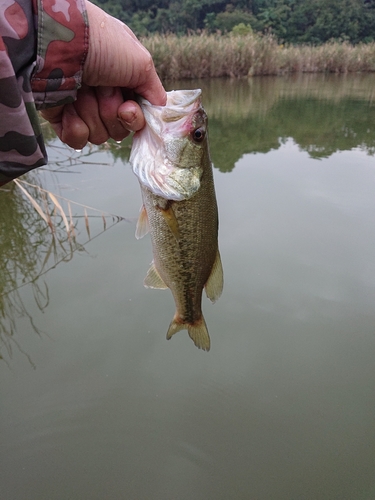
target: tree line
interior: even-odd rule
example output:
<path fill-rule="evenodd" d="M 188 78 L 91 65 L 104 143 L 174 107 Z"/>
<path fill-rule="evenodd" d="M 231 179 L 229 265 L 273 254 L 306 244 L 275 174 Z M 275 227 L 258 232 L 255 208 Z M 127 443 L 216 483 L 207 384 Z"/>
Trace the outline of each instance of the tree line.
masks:
<path fill-rule="evenodd" d="M 318 44 L 333 40 L 343 40 L 351 43 L 370 42 L 375 40 L 375 0 L 231 0 L 230 4 L 227 0 L 137 0 L 94 0 L 94 2 L 106 11 L 124 22 L 139 36 L 145 36 L 156 33 L 162 34 L 167 33 L 185 34 L 199 31 L 228 33 L 232 31 L 243 32 L 272 33 L 282 43 L 305 43 Z"/>

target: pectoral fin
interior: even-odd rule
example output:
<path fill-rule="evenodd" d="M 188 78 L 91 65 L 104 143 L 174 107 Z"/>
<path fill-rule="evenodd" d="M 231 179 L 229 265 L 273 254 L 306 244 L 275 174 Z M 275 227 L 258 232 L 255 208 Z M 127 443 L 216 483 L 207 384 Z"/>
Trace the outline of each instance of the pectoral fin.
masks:
<path fill-rule="evenodd" d="M 168 287 L 164 282 L 160 275 L 156 269 L 154 263 L 152 263 L 151 266 L 148 271 L 146 277 L 144 281 L 144 286 L 148 288 L 159 289 L 167 289 Z"/>
<path fill-rule="evenodd" d="M 206 294 L 209 299 L 214 302 L 220 297 L 223 289 L 223 270 L 219 251 L 217 251 L 216 258 L 212 268 L 211 273 L 205 286 Z"/>
<path fill-rule="evenodd" d="M 179 225 L 171 205 L 166 207 L 168 208 L 164 208 L 158 207 L 163 217 L 171 231 L 177 242 L 180 238 Z"/>
<path fill-rule="evenodd" d="M 136 239 L 140 239 L 146 235 L 149 231 L 149 226 L 147 214 L 145 207 L 142 205 L 137 223 L 135 235 Z"/>

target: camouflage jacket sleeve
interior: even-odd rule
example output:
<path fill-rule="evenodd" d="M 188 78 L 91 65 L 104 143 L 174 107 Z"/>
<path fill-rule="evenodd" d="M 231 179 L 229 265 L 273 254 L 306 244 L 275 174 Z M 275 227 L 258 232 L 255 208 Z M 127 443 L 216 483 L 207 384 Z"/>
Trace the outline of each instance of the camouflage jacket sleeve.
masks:
<path fill-rule="evenodd" d="M 81 85 L 82 71 L 88 48 L 88 24 L 84 0 L 1 0 L 0 6 L 0 186 L 32 169 L 47 163 L 47 157 L 37 113 L 37 109 L 59 105 L 71 102 L 75 99 L 77 90 Z"/>

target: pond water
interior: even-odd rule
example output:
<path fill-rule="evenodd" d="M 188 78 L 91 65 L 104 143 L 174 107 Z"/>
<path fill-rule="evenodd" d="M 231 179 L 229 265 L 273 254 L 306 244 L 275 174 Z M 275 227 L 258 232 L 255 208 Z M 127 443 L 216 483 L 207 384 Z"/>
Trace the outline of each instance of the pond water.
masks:
<path fill-rule="evenodd" d="M 211 337 L 211 352 L 198 351 L 184 330 L 168 341 L 164 338 L 175 308 L 171 292 L 145 289 L 142 282 L 152 257 L 149 237 L 136 241 L 134 234 L 141 198 L 138 184 L 127 162 L 130 142 L 83 149 L 81 154 L 61 145 L 46 128 L 50 154 L 50 167 L 28 175 L 22 185 L 52 217 L 53 234 L 17 185 L 0 192 L 0 245 L 2 252 L 0 319 L 1 352 L 0 369 L 0 457 L 1 497 L 7 500 L 103 499 L 152 500 L 230 500 L 375 499 L 375 88 L 373 75 L 336 75 L 181 82 L 170 88 L 203 88 L 203 101 L 209 117 L 210 139 L 220 217 L 219 241 L 225 276 L 224 294 L 214 306 L 203 296 L 203 308 Z M 69 223 L 71 218 L 77 229 L 68 240 L 64 221 L 43 188 L 57 195 Z"/>

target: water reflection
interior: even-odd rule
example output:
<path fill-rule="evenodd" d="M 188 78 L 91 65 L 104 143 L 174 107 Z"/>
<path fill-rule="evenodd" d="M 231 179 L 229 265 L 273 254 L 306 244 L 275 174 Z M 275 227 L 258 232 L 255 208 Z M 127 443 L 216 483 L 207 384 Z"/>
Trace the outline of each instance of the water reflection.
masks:
<path fill-rule="evenodd" d="M 314 75 L 305 74 L 286 77 L 272 77 L 237 80 L 232 79 L 186 80 L 167 85 L 168 90 L 200 87 L 203 91 L 203 103 L 209 117 L 210 144 L 214 166 L 223 172 L 231 171 L 242 156 L 249 153 L 265 153 L 277 149 L 290 138 L 313 158 L 321 158 L 328 157 L 336 152 L 360 148 L 372 156 L 375 151 L 375 89 L 372 75 Z M 115 159 L 129 160 L 131 142 L 129 138 L 121 147 L 113 144 L 110 150 Z"/>
<path fill-rule="evenodd" d="M 17 290 L 31 318 L 50 337 L 40 339 L 31 331 L 28 316 L 16 321 L 16 339 L 37 365 L 34 371 L 15 348 L 10 370 L 0 362 L 1 498 L 37 500 L 44 498 L 223 500 L 270 500 L 375 498 L 374 454 L 375 338 L 375 235 L 374 160 L 370 141 L 339 131 L 332 137 L 343 150 L 317 162 L 307 150 L 325 142 L 324 131 L 337 126 L 328 112 L 334 110 L 353 129 L 353 124 L 372 117 L 359 115 L 353 103 L 373 113 L 369 79 L 345 77 L 298 81 L 281 78 L 261 78 L 247 81 L 203 82 L 204 102 L 214 126 L 210 130 L 211 149 L 217 166 L 232 173 L 214 172 L 220 215 L 220 247 L 226 271 L 226 288 L 218 307 L 207 304 L 205 313 L 214 342 L 209 354 L 201 353 L 183 334 L 170 343 L 165 341 L 165 324 L 174 310 L 169 294 L 143 288 L 144 269 L 152 259 L 149 241 L 134 239 L 135 223 L 141 202 L 138 183 L 126 161 L 129 142 L 114 150 L 104 147 L 90 156 L 87 147 L 72 165 L 65 149 L 47 176 L 38 171 L 29 181 L 77 202 L 132 217 L 134 224 L 120 224 L 93 241 L 93 236 L 103 230 L 102 216 L 90 219 L 90 246 L 82 207 L 72 209 L 78 220 L 77 239 L 86 250 L 74 252 L 72 260 L 39 278 L 44 314 L 40 313 L 29 284 Z M 26 271 L 31 278 L 38 275 L 52 239 L 49 228 L 38 252 L 35 242 L 42 239 L 43 225 L 19 193 L 0 193 L 2 269 L 11 269 L 12 280 L 2 289 L 21 284 Z M 319 110 L 322 131 L 299 117 L 315 117 L 312 103 L 321 91 L 328 115 Z M 60 235 L 65 249 L 70 249 L 62 226 Z M 181 82 L 181 87 L 196 86 L 197 82 Z M 264 149 L 268 154 L 243 154 Z M 49 153 L 54 160 L 56 142 Z"/>
<path fill-rule="evenodd" d="M 0 201 L 0 251 L 2 257 L 0 261 L 0 359 L 4 359 L 4 352 L 11 359 L 14 346 L 28 357 L 15 337 L 17 320 L 25 317 L 31 330 L 38 335 L 42 333 L 35 323 L 31 314 L 25 304 L 20 291 L 25 285 L 29 288 L 39 311 L 44 311 L 49 303 L 49 290 L 45 275 L 61 263 L 70 261 L 76 252 L 85 252 L 85 244 L 122 220 L 122 217 L 104 213 L 67 200 L 44 189 L 37 172 L 25 175 L 20 183 L 10 183 L 1 190 Z"/>
<path fill-rule="evenodd" d="M 265 153 L 278 149 L 290 139 L 312 158 L 325 158 L 336 152 L 360 148 L 372 156 L 375 151 L 375 93 L 372 75 L 297 75 L 299 76 L 257 78 L 241 80 L 221 79 L 195 81 L 191 80 L 174 83 L 170 88 L 202 88 L 204 104 L 210 119 L 210 144 L 214 166 L 223 172 L 230 172 L 244 154 Z M 68 237 L 61 215 L 52 233 L 43 220 L 14 184 L 9 184 L 0 195 L 0 246 L 2 253 L 0 284 L 0 355 L 5 349 L 10 355 L 15 337 L 15 317 L 27 317 L 33 330 L 38 333 L 38 329 L 23 304 L 18 288 L 28 283 L 40 311 L 46 308 L 49 302 L 48 285 L 44 277 L 47 271 L 59 263 L 69 261 L 76 251 L 83 252 L 86 241 L 79 243 L 77 237 Z M 58 142 L 47 123 L 43 125 L 45 139 L 49 145 L 50 164 L 47 170 L 57 176 L 67 171 L 77 173 L 79 168 L 86 165 L 110 165 L 119 160 L 123 163 L 127 162 L 131 147 L 131 138 L 121 144 L 107 143 L 100 147 L 88 146 L 81 153 L 75 152 Z M 74 213 L 75 221 L 81 220 L 80 226 L 86 238 L 90 239 L 90 225 L 86 222 L 97 217 L 100 222 L 96 229 L 98 235 L 120 219 L 109 216 L 108 221 L 102 214 L 92 213 L 86 218 L 81 207 L 81 214 Z M 40 170 L 26 178 L 37 187 L 31 189 L 32 194 L 44 207 L 50 200 L 43 193 Z"/>
<path fill-rule="evenodd" d="M 293 77 L 274 77 L 245 80 L 218 80 L 183 82 L 178 86 L 201 86 L 203 90 L 204 105 L 210 118 L 210 140 L 214 165 L 221 171 L 231 171 L 240 157 L 247 153 L 265 153 L 279 148 L 288 138 L 292 138 L 296 144 L 314 158 L 327 157 L 337 151 L 349 150 L 358 147 L 373 155 L 375 150 L 375 92 L 372 75 L 355 76 L 321 75 L 301 75 Z"/>

